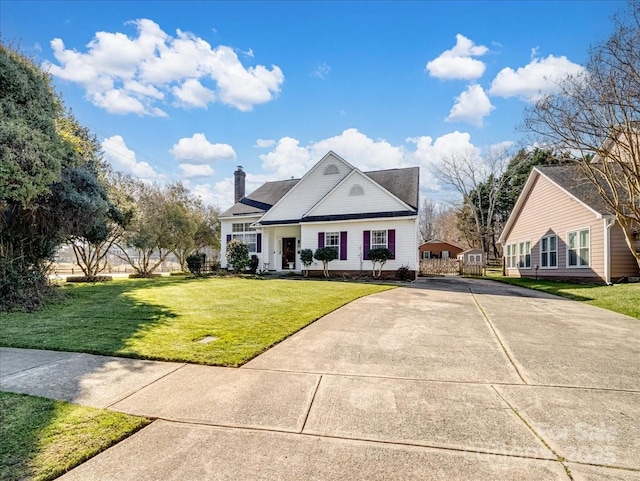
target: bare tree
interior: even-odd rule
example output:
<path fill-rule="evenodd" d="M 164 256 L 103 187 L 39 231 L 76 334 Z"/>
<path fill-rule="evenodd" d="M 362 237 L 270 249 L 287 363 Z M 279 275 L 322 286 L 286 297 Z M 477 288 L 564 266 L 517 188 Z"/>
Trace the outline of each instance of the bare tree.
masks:
<path fill-rule="evenodd" d="M 544 142 L 560 150 L 571 153 L 587 178 L 592 182 L 600 196 L 609 207 L 625 233 L 627 245 L 636 258 L 640 267 L 640 254 L 634 245 L 640 223 L 640 0 L 630 0 L 626 10 L 618 13 L 613 19 L 614 33 L 604 42 L 591 49 L 588 62 L 582 74 L 571 76 L 559 82 L 557 91 L 544 97 L 526 111 L 524 125 L 526 129 L 540 136 Z"/>
<path fill-rule="evenodd" d="M 495 234 L 492 229 L 499 193 L 507 178 L 503 175 L 510 159 L 506 147 L 494 147 L 487 150 L 483 156 L 472 150 L 464 152 L 452 152 L 442 158 L 440 163 L 432 169 L 433 175 L 443 183 L 455 188 L 462 197 L 463 203 L 469 208 L 482 248 L 485 252 L 495 251 Z"/>
<path fill-rule="evenodd" d="M 459 218 L 458 213 L 462 206 L 451 205 L 442 207 L 440 211 L 435 218 L 434 223 L 434 235 L 436 239 L 456 245 L 464 249 L 467 249 L 472 247 L 471 243 L 467 240 L 467 236 L 459 229 Z"/>
<path fill-rule="evenodd" d="M 419 225 L 419 231 L 422 241 L 428 241 L 436 238 L 435 231 L 435 222 L 438 215 L 441 210 L 437 203 L 425 196 L 422 206 L 420 210 L 418 219 Z"/>

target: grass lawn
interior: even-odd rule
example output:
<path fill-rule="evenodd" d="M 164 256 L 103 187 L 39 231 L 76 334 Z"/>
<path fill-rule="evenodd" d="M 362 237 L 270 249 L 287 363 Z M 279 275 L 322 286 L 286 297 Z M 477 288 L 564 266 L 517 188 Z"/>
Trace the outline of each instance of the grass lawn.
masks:
<path fill-rule="evenodd" d="M 35 313 L 0 313 L 0 346 L 59 350 L 216 365 L 237 366 L 247 361 L 320 317 L 359 297 L 386 290 L 392 287 L 372 284 L 316 281 L 268 280 L 233 278 L 188 279 L 175 277 L 151 279 L 122 279 L 100 284 L 69 284 L 64 287 L 69 299 Z M 207 337 L 216 338 L 208 343 L 197 342 Z"/>
<path fill-rule="evenodd" d="M 620 284 L 610 286 L 566 283 L 547 280 L 541 280 L 496 276 L 486 278 L 510 284 L 521 286 L 580 301 L 616 312 L 640 319 L 640 283 Z"/>
<path fill-rule="evenodd" d="M 15 480 L 48 480 L 57 477 L 77 465 L 133 433 L 149 423 L 147 419 L 93 408 L 89 408 L 43 398 L 5 392 L 0 393 L 0 479 Z"/>

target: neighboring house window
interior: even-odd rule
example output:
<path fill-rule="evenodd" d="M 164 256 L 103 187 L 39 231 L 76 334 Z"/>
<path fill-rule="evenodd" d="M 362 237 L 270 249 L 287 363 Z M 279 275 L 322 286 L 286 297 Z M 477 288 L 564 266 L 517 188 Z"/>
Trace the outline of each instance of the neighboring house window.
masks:
<path fill-rule="evenodd" d="M 227 240 L 237 240 L 246 244 L 247 244 L 249 253 L 259 253 L 261 250 L 259 244 L 259 238 L 261 234 L 256 233 L 256 229 L 251 227 L 251 223 L 232 223 L 232 232 L 231 237 Z"/>
<path fill-rule="evenodd" d="M 423 251 L 422 253 L 422 257 L 423 259 L 427 259 L 431 258 L 431 252 L 429 251 Z"/>
<path fill-rule="evenodd" d="M 531 241 L 525 241 L 518 244 L 518 268 L 531 268 Z"/>
<path fill-rule="evenodd" d="M 450 252 L 446 250 L 445 250 L 441 252 L 441 258 L 444 259 L 449 259 L 450 255 Z"/>
<path fill-rule="evenodd" d="M 542 238 L 541 240 L 540 265 L 542 269 L 549 268 L 558 268 L 557 257 L 557 235 L 550 235 Z"/>
<path fill-rule="evenodd" d="M 324 247 L 334 247 L 338 255 L 338 259 L 340 259 L 340 236 L 339 232 L 325 232 L 325 240 Z"/>
<path fill-rule="evenodd" d="M 372 230 L 371 233 L 371 244 L 370 249 L 387 248 L 387 230 Z"/>
<path fill-rule="evenodd" d="M 590 233 L 589 229 L 583 229 L 583 230 L 568 232 L 567 237 L 567 263 L 568 267 L 588 267 L 590 264 Z"/>
<path fill-rule="evenodd" d="M 506 245 L 506 267 L 509 268 L 515 268 L 517 267 L 516 256 L 516 244 L 510 244 Z"/>

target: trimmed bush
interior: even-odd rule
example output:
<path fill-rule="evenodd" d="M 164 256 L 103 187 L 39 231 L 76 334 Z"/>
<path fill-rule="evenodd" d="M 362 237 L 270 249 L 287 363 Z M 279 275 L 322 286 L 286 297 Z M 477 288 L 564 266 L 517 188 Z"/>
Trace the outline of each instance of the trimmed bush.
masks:
<path fill-rule="evenodd" d="M 198 276 L 202 275 L 203 268 L 205 264 L 206 260 L 206 255 L 203 253 L 194 253 L 187 256 L 186 260 L 187 266 L 192 275 Z"/>
<path fill-rule="evenodd" d="M 233 240 L 227 244 L 227 250 L 226 255 L 228 263 L 232 266 L 234 273 L 243 273 L 249 264 L 249 260 L 248 245 L 237 240 Z"/>
<path fill-rule="evenodd" d="M 335 247 L 324 247 L 316 250 L 314 254 L 314 258 L 319 261 L 323 263 L 324 276 L 329 278 L 328 266 L 329 262 L 338 258 L 338 253 Z"/>

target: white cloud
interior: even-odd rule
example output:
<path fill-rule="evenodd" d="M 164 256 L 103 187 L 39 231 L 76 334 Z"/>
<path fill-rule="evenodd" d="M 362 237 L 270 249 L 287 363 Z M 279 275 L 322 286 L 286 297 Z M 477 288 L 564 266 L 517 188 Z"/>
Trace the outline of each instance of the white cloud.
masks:
<path fill-rule="evenodd" d="M 405 142 L 415 144 L 415 150 L 411 155 L 413 161 L 413 165 L 419 165 L 421 169 L 420 183 L 422 188 L 429 191 L 436 192 L 442 190 L 442 187 L 437 179 L 431 174 L 432 170 L 438 166 L 444 158 L 460 155 L 469 158 L 479 157 L 481 153 L 481 149 L 472 143 L 470 133 L 455 131 L 434 139 L 429 136 L 423 136 L 407 138 Z"/>
<path fill-rule="evenodd" d="M 228 144 L 213 143 L 209 142 L 203 133 L 196 133 L 190 138 L 181 138 L 169 151 L 177 160 L 186 161 L 191 164 L 206 163 L 213 161 L 225 159 L 236 159 L 236 153 L 232 146 Z"/>
<path fill-rule="evenodd" d="M 279 140 L 274 150 L 268 153 L 258 156 L 262 161 L 262 166 L 266 171 L 270 172 L 280 180 L 292 177 L 301 177 L 309 168 L 313 160 L 309 149 L 305 147 L 299 147 L 299 140 L 289 137 L 284 137 Z"/>
<path fill-rule="evenodd" d="M 179 87 L 177 86 L 172 88 L 172 92 L 178 100 L 176 103 L 177 106 L 182 106 L 186 108 L 194 108 L 192 107 L 206 108 L 208 103 L 215 101 L 215 93 L 201 84 L 199 80 L 191 78 L 193 79 L 188 79 Z"/>
<path fill-rule="evenodd" d="M 584 72 L 583 67 L 570 61 L 564 56 L 557 57 L 550 54 L 546 59 L 533 58 L 529 64 L 516 70 L 508 67 L 501 70 L 494 79 L 489 90 L 489 95 L 507 98 L 515 96 L 527 101 L 534 102 L 544 94 L 556 92 L 558 82 L 569 75 L 578 75 Z M 537 50 L 533 49 L 532 55 L 536 54 Z"/>
<path fill-rule="evenodd" d="M 330 73 L 331 69 L 331 68 L 328 64 L 324 63 L 320 65 L 317 68 L 311 72 L 311 76 L 318 78 L 323 79 Z"/>
<path fill-rule="evenodd" d="M 489 115 L 491 111 L 495 108 L 491 103 L 488 97 L 480 85 L 476 84 L 470 86 L 456 98 L 456 101 L 445 121 L 452 122 L 457 122 L 455 121 L 466 122 L 481 127 L 485 116 Z"/>
<path fill-rule="evenodd" d="M 452 49 L 444 51 L 441 55 L 432 60 L 427 63 L 426 68 L 431 76 L 441 79 L 448 80 L 457 79 L 472 80 L 481 77 L 484 73 L 486 66 L 482 61 L 472 58 L 484 55 L 488 52 L 488 48 L 481 45 L 476 45 L 473 41 L 460 34 L 456 34 L 456 44 Z"/>
<path fill-rule="evenodd" d="M 215 171 L 210 165 L 206 164 L 197 164 L 183 163 L 179 166 L 182 172 L 183 177 L 187 178 L 208 177 L 214 175 Z"/>
<path fill-rule="evenodd" d="M 269 148 L 275 145 L 276 141 L 272 139 L 257 139 L 255 144 L 254 147 L 259 148 Z"/>
<path fill-rule="evenodd" d="M 279 179 L 302 176 L 323 156 L 330 150 L 335 152 L 353 165 L 363 170 L 374 170 L 399 167 L 403 165 L 403 153 L 402 148 L 393 146 L 384 139 L 373 140 L 356 129 L 352 128 L 344 131 L 339 135 L 311 143 L 306 146 L 300 146 L 299 140 L 289 137 L 284 137 L 280 139 L 274 149 L 270 152 L 259 156 L 262 161 L 263 168 Z"/>
<path fill-rule="evenodd" d="M 130 174 L 136 177 L 147 180 L 162 179 L 164 176 L 156 172 L 147 162 L 141 161 L 137 161 L 135 152 L 128 148 L 122 136 L 115 135 L 104 140 L 101 145 L 104 152 L 105 159 L 117 170 L 127 174 Z"/>
<path fill-rule="evenodd" d="M 137 36 L 130 37 L 122 33 L 97 32 L 84 53 L 66 47 L 60 38 L 52 39 L 51 44 L 57 64 L 45 63 L 45 67 L 55 76 L 81 85 L 86 91 L 87 99 L 95 105 L 113 113 L 147 115 L 164 115 L 155 103 L 171 95 L 176 106 L 188 108 L 204 108 L 215 100 L 243 111 L 250 111 L 254 105 L 269 102 L 280 92 L 285 77 L 278 65 L 268 68 L 262 65 L 246 67 L 241 63 L 236 52 L 232 48 L 222 45 L 214 48 L 206 41 L 190 33 L 177 30 L 175 37 L 167 34 L 153 21 L 145 19 L 128 22 L 137 28 Z M 214 90 L 205 87 L 201 80 L 207 80 L 216 85 Z M 245 55 L 251 59 L 254 52 L 250 49 Z"/>
<path fill-rule="evenodd" d="M 401 147 L 397 147 L 392 145 L 387 141 L 383 139 L 373 140 L 353 127 L 344 131 L 339 135 L 312 144 L 311 148 L 312 156 L 315 160 L 319 160 L 327 151 L 332 150 L 346 160 L 362 170 L 376 170 L 401 167 L 404 165 L 403 152 Z"/>
<path fill-rule="evenodd" d="M 213 187 L 209 184 L 201 184 L 194 186 L 193 191 L 202 198 L 204 202 L 217 206 L 224 210 L 232 206 L 234 202 L 234 177 L 228 177 L 220 181 L 215 183 Z M 254 191 L 266 182 L 276 180 L 281 180 L 269 175 L 257 175 L 248 173 L 245 179 L 246 193 L 248 194 Z"/>

